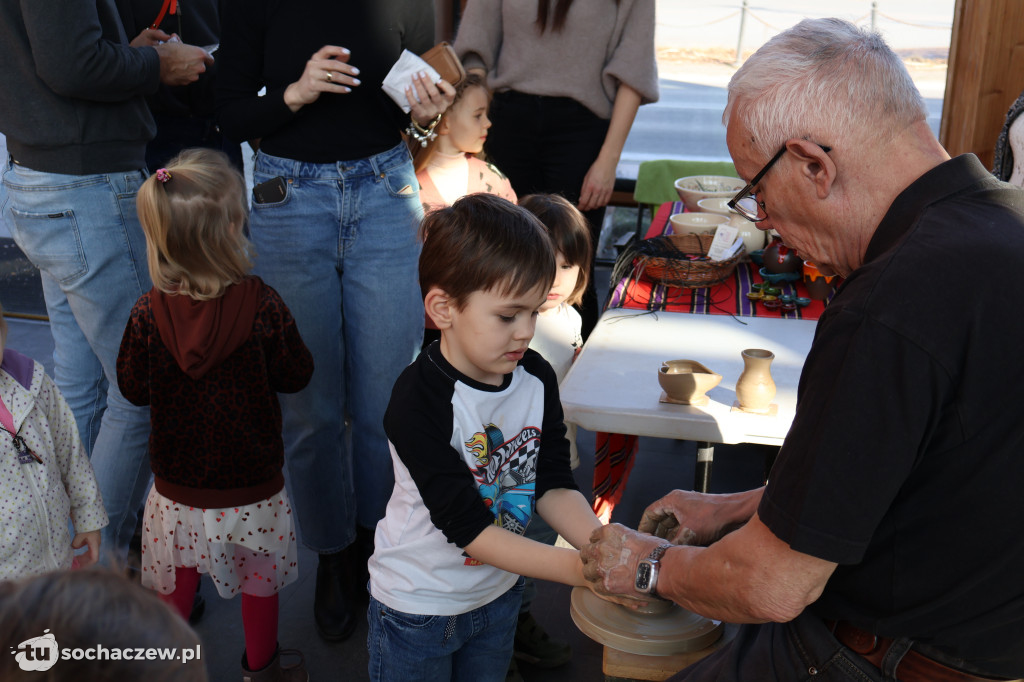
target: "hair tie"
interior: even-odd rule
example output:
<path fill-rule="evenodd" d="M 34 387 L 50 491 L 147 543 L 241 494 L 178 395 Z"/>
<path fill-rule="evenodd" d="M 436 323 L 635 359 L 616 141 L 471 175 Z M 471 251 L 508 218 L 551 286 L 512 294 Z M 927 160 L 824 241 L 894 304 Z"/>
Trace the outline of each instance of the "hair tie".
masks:
<path fill-rule="evenodd" d="M 172 177 L 170 172 L 165 168 L 161 168 L 156 171 L 155 176 L 161 183 L 167 183 Z"/>

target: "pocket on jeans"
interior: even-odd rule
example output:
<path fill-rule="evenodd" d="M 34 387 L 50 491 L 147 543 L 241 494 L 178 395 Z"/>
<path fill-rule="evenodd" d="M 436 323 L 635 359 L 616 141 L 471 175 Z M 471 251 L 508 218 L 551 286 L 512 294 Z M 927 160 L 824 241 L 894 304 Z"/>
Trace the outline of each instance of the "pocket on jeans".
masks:
<path fill-rule="evenodd" d="M 382 169 L 383 181 L 388 192 L 392 197 L 419 200 L 419 184 L 411 163 L 402 162 L 391 168 Z"/>
<path fill-rule="evenodd" d="M 71 209 L 53 213 L 38 213 L 22 211 L 12 206 L 10 208 L 17 235 L 16 242 L 34 264 L 62 284 L 69 284 L 89 271 L 75 214 Z"/>
<path fill-rule="evenodd" d="M 393 627 L 397 627 L 411 629 L 426 629 L 431 627 L 443 618 L 446 619 L 449 617 L 427 614 L 411 614 L 399 611 L 382 605 L 381 612 L 382 621 Z"/>
<path fill-rule="evenodd" d="M 250 211 L 260 211 L 282 206 L 291 202 L 293 191 L 293 180 L 287 177 L 262 174 L 253 174 L 254 189 L 250 194 Z M 256 188 L 265 182 L 271 181 L 278 177 L 282 177 L 284 189 L 282 199 L 275 201 L 267 201 L 261 202 L 256 200 Z"/>

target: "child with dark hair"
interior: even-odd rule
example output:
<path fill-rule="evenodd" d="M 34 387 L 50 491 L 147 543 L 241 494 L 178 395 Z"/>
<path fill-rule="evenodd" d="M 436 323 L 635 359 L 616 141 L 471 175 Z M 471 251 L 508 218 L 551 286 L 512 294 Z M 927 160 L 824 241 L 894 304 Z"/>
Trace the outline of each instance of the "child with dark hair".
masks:
<path fill-rule="evenodd" d="M 497 196 L 474 193 L 428 215 L 423 224 L 424 244 L 420 264 L 420 282 L 427 313 L 441 331 L 441 339 L 428 347 L 397 381 L 384 419 L 397 481 L 384 518 L 377 526 L 374 553 L 370 561 L 369 664 L 371 679 L 447 680 L 452 679 L 503 680 L 511 658 L 524 575 L 585 586 L 578 551 L 544 545 L 522 537 L 535 510 L 576 547 L 601 525 L 572 478 L 556 378 L 548 362 L 528 347 L 538 315 L 554 280 L 555 254 L 544 228 L 529 212 Z"/>

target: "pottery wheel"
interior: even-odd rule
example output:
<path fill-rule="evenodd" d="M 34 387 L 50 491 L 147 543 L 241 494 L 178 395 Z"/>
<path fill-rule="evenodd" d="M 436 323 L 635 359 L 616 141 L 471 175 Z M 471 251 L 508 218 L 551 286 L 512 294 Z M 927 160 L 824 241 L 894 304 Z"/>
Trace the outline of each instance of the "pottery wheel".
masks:
<path fill-rule="evenodd" d="M 570 613 L 574 622 L 583 633 L 597 642 L 621 651 L 642 655 L 663 656 L 690 652 L 706 648 L 718 640 L 722 634 L 723 626 L 721 622 L 707 619 L 675 605 L 661 613 L 646 614 L 637 612 L 601 599 L 584 587 L 575 587 L 571 594 Z"/>

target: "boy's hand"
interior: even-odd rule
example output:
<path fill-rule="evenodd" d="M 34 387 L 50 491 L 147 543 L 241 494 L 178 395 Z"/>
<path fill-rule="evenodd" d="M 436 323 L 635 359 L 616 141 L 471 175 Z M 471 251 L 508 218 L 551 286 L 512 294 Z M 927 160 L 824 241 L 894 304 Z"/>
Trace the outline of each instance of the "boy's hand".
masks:
<path fill-rule="evenodd" d="M 99 552 L 101 541 L 101 534 L 99 530 L 82 533 L 77 533 L 74 537 L 71 544 L 73 549 L 79 549 L 84 546 L 88 546 L 88 552 L 76 556 L 78 567 L 83 568 L 95 564 L 99 558 Z"/>

